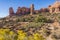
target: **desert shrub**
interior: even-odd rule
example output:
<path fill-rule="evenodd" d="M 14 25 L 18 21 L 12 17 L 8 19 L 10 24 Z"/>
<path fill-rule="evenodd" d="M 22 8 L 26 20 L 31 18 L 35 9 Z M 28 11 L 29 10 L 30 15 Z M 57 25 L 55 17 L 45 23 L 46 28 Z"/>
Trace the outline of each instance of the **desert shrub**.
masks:
<path fill-rule="evenodd" d="M 17 35 L 12 31 L 9 30 L 11 29 L 0 29 L 0 40 L 16 40 L 17 36 L 16 38 Z"/>
<path fill-rule="evenodd" d="M 21 17 L 16 20 L 16 22 L 29 22 L 33 21 L 34 17 L 28 16 L 24 17 Z"/>
<path fill-rule="evenodd" d="M 46 22 L 47 20 L 47 18 L 43 16 L 39 16 L 39 15 L 35 18 L 34 22 Z"/>
<path fill-rule="evenodd" d="M 25 40 L 26 34 L 26 33 L 21 30 L 16 31 L 18 32 L 18 39 L 16 40 Z"/>
<path fill-rule="evenodd" d="M 37 33 L 35 33 L 34 35 L 33 33 L 34 40 L 45 40 L 41 34 Z"/>
<path fill-rule="evenodd" d="M 41 15 L 39 15 L 35 18 L 34 22 L 38 22 L 42 23 L 40 22 L 45 23 L 52 23 L 53 21 L 53 20 L 48 18 Z"/>
<path fill-rule="evenodd" d="M 21 30 L 19 30 L 18 32 L 19 36 L 18 34 L 18 39 L 16 40 L 45 40 L 43 36 L 42 35 L 38 33 L 34 33 L 33 35 L 27 36 L 26 37 L 27 34 Z"/>
<path fill-rule="evenodd" d="M 24 22 L 25 20 L 24 16 L 20 16 L 20 18 L 18 15 L 16 22 Z"/>
<path fill-rule="evenodd" d="M 60 19 L 60 15 L 58 18 Z"/>
<path fill-rule="evenodd" d="M 19 34 L 17 34 L 11 30 L 9 29 L 0 29 L 0 40 L 46 40 L 44 38 L 41 34 L 37 33 L 33 33 L 33 35 L 27 36 L 27 33 L 21 30 L 17 30 L 17 33 Z"/>
<path fill-rule="evenodd" d="M 51 19 L 47 18 L 46 23 L 52 23 L 55 22 Z"/>
<path fill-rule="evenodd" d="M 25 22 L 29 22 L 31 19 L 31 17 L 27 17 L 29 18 L 25 18 Z"/>
<path fill-rule="evenodd" d="M 39 21 L 38 23 L 34 22 L 31 22 L 27 24 L 26 23 L 25 27 L 41 27 L 41 26 L 45 24 L 42 22 L 40 23 Z"/>

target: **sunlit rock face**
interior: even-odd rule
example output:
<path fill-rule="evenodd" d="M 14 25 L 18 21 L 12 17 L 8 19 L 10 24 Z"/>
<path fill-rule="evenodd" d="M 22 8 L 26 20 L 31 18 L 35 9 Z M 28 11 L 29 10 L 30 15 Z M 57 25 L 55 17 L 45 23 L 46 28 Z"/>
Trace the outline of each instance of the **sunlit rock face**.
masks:
<path fill-rule="evenodd" d="M 50 13 L 60 13 L 60 1 L 56 1 L 54 4 L 50 5 L 49 5 L 48 9 L 50 10 Z"/>
<path fill-rule="evenodd" d="M 34 12 L 34 4 L 31 4 L 30 7 L 30 14 L 31 16 Z"/>

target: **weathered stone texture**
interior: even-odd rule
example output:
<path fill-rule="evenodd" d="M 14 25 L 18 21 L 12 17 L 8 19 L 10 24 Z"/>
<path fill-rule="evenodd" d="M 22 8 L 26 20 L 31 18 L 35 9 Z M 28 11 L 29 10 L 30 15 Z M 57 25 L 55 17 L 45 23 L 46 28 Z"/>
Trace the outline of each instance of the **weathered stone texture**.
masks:
<path fill-rule="evenodd" d="M 30 9 L 30 14 L 31 16 L 34 12 L 34 4 L 31 4 Z"/>
<path fill-rule="evenodd" d="M 22 12 L 21 8 L 19 6 L 16 13 L 16 15 L 20 15 Z"/>
<path fill-rule="evenodd" d="M 49 12 L 49 9 L 47 8 L 42 8 L 41 7 L 40 12 Z"/>
<path fill-rule="evenodd" d="M 30 8 L 22 7 L 23 8 L 18 7 L 16 14 L 17 15 L 22 15 L 30 13 Z"/>
<path fill-rule="evenodd" d="M 10 7 L 9 10 L 9 14 L 10 16 L 14 15 L 14 11 L 12 7 Z"/>
<path fill-rule="evenodd" d="M 49 7 L 48 8 L 50 13 L 60 13 L 60 2 L 58 1 L 56 1 L 53 5 L 49 5 Z"/>

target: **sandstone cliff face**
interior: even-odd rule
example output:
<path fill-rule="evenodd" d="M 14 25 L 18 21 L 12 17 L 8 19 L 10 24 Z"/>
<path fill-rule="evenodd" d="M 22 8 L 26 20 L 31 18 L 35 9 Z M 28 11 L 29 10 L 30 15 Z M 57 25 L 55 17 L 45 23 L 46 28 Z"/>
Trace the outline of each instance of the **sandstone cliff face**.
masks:
<path fill-rule="evenodd" d="M 60 2 L 58 1 L 56 1 L 56 2 L 48 7 L 50 11 L 50 13 L 60 13 Z"/>
<path fill-rule="evenodd" d="M 48 6 L 48 8 L 42 8 L 39 10 L 34 10 L 34 4 L 32 4 L 31 3 L 30 8 L 24 7 L 18 7 L 17 11 L 14 15 L 14 11 L 12 7 L 9 8 L 9 15 L 12 15 L 10 16 L 15 15 L 21 15 L 30 14 L 31 15 L 35 13 L 40 13 L 44 12 L 55 13 L 60 13 L 60 1 L 57 1 L 53 4 Z"/>
<path fill-rule="evenodd" d="M 16 12 L 15 14 L 14 11 L 12 7 L 9 8 L 9 14 L 10 16 L 17 15 L 22 16 L 20 15 L 30 14 L 30 15 L 39 13 L 44 12 L 49 12 L 49 9 L 47 8 L 42 8 L 39 10 L 34 10 L 34 4 L 32 4 L 31 3 L 30 8 L 24 7 L 18 7 L 17 11 Z"/>
<path fill-rule="evenodd" d="M 34 4 L 31 4 L 30 8 L 24 7 L 18 7 L 17 12 L 15 14 L 13 8 L 11 6 L 9 9 L 9 14 L 10 16 L 17 15 L 21 15 L 30 14 L 30 15 L 34 14 Z"/>

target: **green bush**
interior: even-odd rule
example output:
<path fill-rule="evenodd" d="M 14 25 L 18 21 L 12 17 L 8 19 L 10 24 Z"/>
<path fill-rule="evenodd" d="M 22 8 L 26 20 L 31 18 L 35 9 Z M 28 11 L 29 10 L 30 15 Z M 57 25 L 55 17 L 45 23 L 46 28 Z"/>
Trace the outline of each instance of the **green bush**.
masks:
<path fill-rule="evenodd" d="M 31 22 L 26 25 L 24 26 L 27 27 L 40 27 L 45 24 L 41 22 L 42 23 L 38 22 L 39 23 L 33 22 Z"/>
<path fill-rule="evenodd" d="M 43 16 L 39 16 L 39 15 L 35 18 L 34 22 L 46 22 L 47 20 L 47 18 Z"/>

